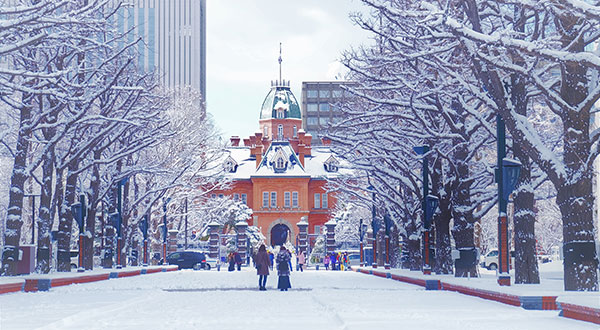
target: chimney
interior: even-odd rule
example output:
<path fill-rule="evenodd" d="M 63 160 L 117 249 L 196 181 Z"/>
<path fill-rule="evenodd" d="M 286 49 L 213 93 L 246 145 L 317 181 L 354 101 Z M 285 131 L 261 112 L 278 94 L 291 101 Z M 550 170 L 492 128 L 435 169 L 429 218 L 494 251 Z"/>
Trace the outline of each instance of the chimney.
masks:
<path fill-rule="evenodd" d="M 230 141 L 231 141 L 231 145 L 235 147 L 239 146 L 240 141 L 240 137 L 238 136 L 231 136 Z"/>
<path fill-rule="evenodd" d="M 251 146 L 250 138 L 244 138 L 244 146 Z"/>
<path fill-rule="evenodd" d="M 305 161 L 304 156 L 304 151 L 305 145 L 303 144 L 298 144 L 298 157 L 301 164 L 303 168 L 304 166 Z"/>
<path fill-rule="evenodd" d="M 257 168 L 258 168 L 262 160 L 262 154 L 263 146 L 259 144 L 255 146 L 256 169 Z"/>

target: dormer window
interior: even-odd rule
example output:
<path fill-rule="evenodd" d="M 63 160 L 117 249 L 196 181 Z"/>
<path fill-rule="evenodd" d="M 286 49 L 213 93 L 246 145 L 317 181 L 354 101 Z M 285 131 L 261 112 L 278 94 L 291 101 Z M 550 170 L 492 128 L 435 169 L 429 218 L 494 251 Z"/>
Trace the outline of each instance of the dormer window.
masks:
<path fill-rule="evenodd" d="M 284 110 L 282 109 L 278 109 L 277 112 L 277 118 L 279 119 L 283 119 L 284 117 Z"/>
<path fill-rule="evenodd" d="M 229 157 L 225 160 L 225 161 L 223 165 L 225 171 L 231 173 L 235 173 L 238 165 L 233 158 Z"/>
<path fill-rule="evenodd" d="M 337 172 L 339 168 L 339 163 L 337 159 L 336 159 L 332 156 L 330 156 L 323 164 L 326 171 L 329 172 Z"/>

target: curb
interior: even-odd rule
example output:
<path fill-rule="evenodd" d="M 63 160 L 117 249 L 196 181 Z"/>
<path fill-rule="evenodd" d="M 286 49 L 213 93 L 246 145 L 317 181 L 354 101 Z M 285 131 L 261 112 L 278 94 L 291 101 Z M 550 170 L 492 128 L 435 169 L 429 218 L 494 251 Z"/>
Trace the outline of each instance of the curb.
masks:
<path fill-rule="evenodd" d="M 520 296 L 487 290 L 479 289 L 448 283 L 438 280 L 428 280 L 382 272 L 350 267 L 351 270 L 359 273 L 368 274 L 416 285 L 423 287 L 427 290 L 441 290 L 452 291 L 467 295 L 473 296 L 506 304 L 517 307 L 521 307 L 527 310 L 560 310 L 559 315 L 565 317 L 593 323 L 600 324 L 600 309 L 565 303 L 556 302 L 558 296 Z"/>
<path fill-rule="evenodd" d="M 130 271 L 117 271 L 106 273 L 90 275 L 74 276 L 59 278 L 53 278 L 49 279 L 45 278 L 32 278 L 17 280 L 14 283 L 0 284 L 0 294 L 19 292 L 28 292 L 49 291 L 50 288 L 75 284 L 87 283 L 111 279 L 114 278 L 120 278 L 163 272 L 178 271 L 178 266 L 168 267 L 136 270 Z"/>

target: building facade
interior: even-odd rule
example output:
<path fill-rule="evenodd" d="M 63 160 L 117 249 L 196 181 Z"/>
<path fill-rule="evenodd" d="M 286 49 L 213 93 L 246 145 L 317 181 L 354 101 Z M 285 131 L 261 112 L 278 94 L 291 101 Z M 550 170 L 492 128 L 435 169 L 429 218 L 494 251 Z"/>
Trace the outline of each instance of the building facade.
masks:
<path fill-rule="evenodd" d="M 338 161 L 326 146 L 312 147 L 312 136 L 304 132 L 300 106 L 290 89 L 289 82 L 279 81 L 273 83 L 262 105 L 258 122 L 259 128 L 255 134 L 243 140 L 235 136 L 231 138 L 231 145 L 222 159 L 226 174 L 234 181 L 230 190 L 213 192 L 213 196 L 228 196 L 246 203 L 254 212 L 248 224 L 258 226 L 270 245 L 279 245 L 288 241 L 295 245 L 298 232 L 298 223 L 302 220 L 308 221 L 308 234 L 321 233 L 325 223 L 330 220 L 336 201 L 335 195 L 328 193 L 326 188 L 327 180 L 341 175 Z"/>
<path fill-rule="evenodd" d="M 347 98 L 352 96 L 347 92 L 342 89 L 342 85 L 350 85 L 354 83 L 346 81 L 312 81 L 310 82 L 302 82 L 302 111 L 303 125 L 307 133 L 311 134 L 313 138 L 313 145 L 320 145 L 321 141 L 320 137 L 325 133 L 329 123 L 336 123 L 341 119 L 342 114 L 337 104 L 344 101 Z"/>
<path fill-rule="evenodd" d="M 131 30 L 127 40 L 132 41 L 140 38 L 144 41 L 138 44 L 138 66 L 145 71 L 158 70 L 163 86 L 170 88 L 177 86 L 190 86 L 200 91 L 206 100 L 206 0 L 113 0 L 108 3 L 109 8 L 119 8 L 113 21 L 119 32 L 124 33 Z"/>

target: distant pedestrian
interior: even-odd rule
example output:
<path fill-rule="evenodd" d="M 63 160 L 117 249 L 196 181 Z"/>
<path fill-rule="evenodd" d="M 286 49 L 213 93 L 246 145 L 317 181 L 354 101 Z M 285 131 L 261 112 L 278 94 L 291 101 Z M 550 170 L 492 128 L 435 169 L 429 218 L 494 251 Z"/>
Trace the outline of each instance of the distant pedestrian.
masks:
<path fill-rule="evenodd" d="M 278 273 L 278 288 L 281 291 L 286 291 L 291 288 L 290 277 L 290 270 L 291 272 L 290 266 L 291 256 L 289 251 L 284 247 L 286 246 L 281 246 L 278 254 L 276 258 L 277 267 Z"/>
<path fill-rule="evenodd" d="M 242 259 L 239 253 L 238 252 L 234 252 L 234 257 L 235 263 L 237 266 L 237 270 L 240 271 L 241 271 Z"/>
<path fill-rule="evenodd" d="M 348 256 L 347 252 L 344 252 L 344 254 L 342 256 L 344 270 L 348 270 Z"/>
<path fill-rule="evenodd" d="M 261 245 L 255 258 L 255 260 L 257 271 L 257 275 L 259 275 L 259 290 L 264 291 L 266 290 L 266 285 L 267 277 L 269 274 L 269 269 L 270 261 L 269 256 L 264 245 Z"/>
<path fill-rule="evenodd" d="M 335 252 L 332 252 L 332 254 L 330 256 L 331 270 L 336 270 L 336 256 Z"/>
<path fill-rule="evenodd" d="M 274 259 L 274 255 L 272 251 L 268 251 L 270 263 L 270 269 L 273 270 Z"/>
<path fill-rule="evenodd" d="M 230 271 L 230 272 L 235 270 L 235 258 L 233 252 L 230 252 L 228 256 L 228 262 L 229 264 L 228 271 Z"/>
<path fill-rule="evenodd" d="M 330 269 L 329 268 L 330 259 L 329 256 L 325 255 L 323 259 L 323 262 L 326 270 Z"/>
<path fill-rule="evenodd" d="M 302 273 L 303 271 L 303 269 L 306 259 L 304 251 L 302 251 L 298 256 L 298 261 L 299 269 Z"/>

